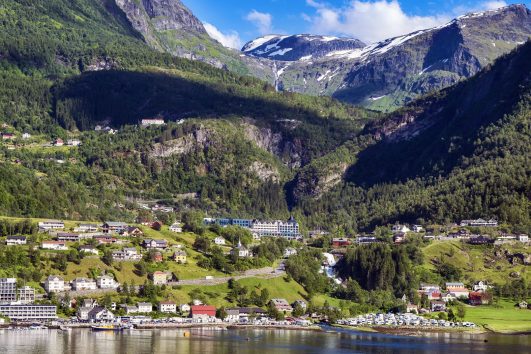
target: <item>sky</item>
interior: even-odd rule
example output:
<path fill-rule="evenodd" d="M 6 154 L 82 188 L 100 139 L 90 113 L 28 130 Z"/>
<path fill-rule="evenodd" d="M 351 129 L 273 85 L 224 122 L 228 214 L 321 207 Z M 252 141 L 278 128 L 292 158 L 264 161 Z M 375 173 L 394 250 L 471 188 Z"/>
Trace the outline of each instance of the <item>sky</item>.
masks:
<path fill-rule="evenodd" d="M 227 47 L 239 49 L 248 41 L 267 34 L 297 34 L 304 33 L 358 38 L 366 43 L 373 43 L 384 39 L 443 24 L 460 15 L 470 12 L 489 10 L 516 3 L 524 3 L 530 9 L 531 0 L 512 1 L 508 0 L 427 0 L 423 1 L 415 0 L 182 0 L 203 23 L 209 34 Z"/>

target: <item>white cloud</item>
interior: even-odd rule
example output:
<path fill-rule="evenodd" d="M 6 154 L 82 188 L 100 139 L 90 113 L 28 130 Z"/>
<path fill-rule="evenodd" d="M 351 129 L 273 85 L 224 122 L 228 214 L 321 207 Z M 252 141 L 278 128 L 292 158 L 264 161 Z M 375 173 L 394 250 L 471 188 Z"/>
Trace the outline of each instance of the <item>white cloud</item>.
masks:
<path fill-rule="evenodd" d="M 360 0 L 350 1 L 344 8 L 335 8 L 313 0 L 307 0 L 307 4 L 315 8 L 316 14 L 310 17 L 311 29 L 313 33 L 325 34 L 334 34 L 354 37 L 366 42 L 370 43 L 422 29 L 428 28 L 440 25 L 449 21 L 450 17 L 446 15 L 426 16 L 412 16 L 405 13 L 397 0 L 359 1 Z"/>
<path fill-rule="evenodd" d="M 231 31 L 228 33 L 224 33 L 222 32 L 212 24 L 204 22 L 203 24 L 209 36 L 221 43 L 225 47 L 237 49 L 241 49 L 242 45 L 242 41 L 237 31 Z"/>
<path fill-rule="evenodd" d="M 509 5 L 504 1 L 487 1 L 483 3 L 482 2 L 480 10 L 482 9 L 487 10 L 492 10 Z"/>
<path fill-rule="evenodd" d="M 272 18 L 271 14 L 267 13 L 263 13 L 256 10 L 251 10 L 253 11 L 249 12 L 245 18 L 248 21 L 252 22 L 256 27 L 258 31 L 261 35 L 271 34 L 273 32 L 272 23 Z"/>

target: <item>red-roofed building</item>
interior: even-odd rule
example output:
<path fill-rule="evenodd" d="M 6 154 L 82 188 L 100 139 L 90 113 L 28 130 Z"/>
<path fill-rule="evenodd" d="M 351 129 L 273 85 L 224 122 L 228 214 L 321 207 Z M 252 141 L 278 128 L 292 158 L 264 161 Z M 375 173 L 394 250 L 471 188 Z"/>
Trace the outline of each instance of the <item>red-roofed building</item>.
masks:
<path fill-rule="evenodd" d="M 216 314 L 216 308 L 215 306 L 203 305 L 193 305 L 195 306 L 191 306 L 191 310 L 190 313 L 192 318 L 197 319 L 206 319 L 215 318 Z"/>
<path fill-rule="evenodd" d="M 474 306 L 481 305 L 488 305 L 493 297 L 489 294 L 484 292 L 470 292 L 469 295 L 469 304 Z"/>

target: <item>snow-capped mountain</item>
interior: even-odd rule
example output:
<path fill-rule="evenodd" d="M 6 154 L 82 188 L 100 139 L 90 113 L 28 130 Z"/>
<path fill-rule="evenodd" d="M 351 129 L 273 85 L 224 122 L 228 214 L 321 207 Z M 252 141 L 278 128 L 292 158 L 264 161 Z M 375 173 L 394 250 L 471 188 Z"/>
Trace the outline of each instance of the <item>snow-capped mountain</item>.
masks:
<path fill-rule="evenodd" d="M 271 35 L 258 38 L 245 44 L 241 51 L 252 57 L 259 57 L 273 60 L 284 61 L 310 60 L 320 58 L 325 56 L 330 52 L 346 50 L 351 50 L 365 47 L 367 45 L 356 39 L 342 38 L 327 36 L 319 36 L 313 35 L 302 34 L 290 36 Z"/>
<path fill-rule="evenodd" d="M 246 44 L 242 51 L 248 56 L 266 58 L 276 61 L 273 66 L 276 88 L 315 95 L 330 95 L 345 101 L 385 110 L 396 108 L 422 94 L 449 86 L 464 78 L 470 77 L 502 55 L 531 38 L 531 11 L 524 5 L 512 5 L 495 10 L 468 14 L 457 18 L 442 26 L 418 31 L 365 46 L 360 41 L 316 36 L 266 36 Z"/>

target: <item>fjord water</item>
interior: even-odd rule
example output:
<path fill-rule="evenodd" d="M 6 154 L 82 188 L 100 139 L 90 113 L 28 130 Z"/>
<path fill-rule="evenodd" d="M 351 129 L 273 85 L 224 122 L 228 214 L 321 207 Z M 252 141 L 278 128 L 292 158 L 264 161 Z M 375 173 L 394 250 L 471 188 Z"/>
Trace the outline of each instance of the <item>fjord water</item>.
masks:
<path fill-rule="evenodd" d="M 79 329 L 68 332 L 62 332 L 53 330 L 33 331 L 0 331 L 0 353 L 10 354 L 21 353 L 27 354 L 84 353 L 98 354 L 103 353 L 158 353 L 162 354 L 175 353 L 204 353 L 221 354 L 251 353 L 255 354 L 270 353 L 276 354 L 293 353 L 317 353 L 321 354 L 346 353 L 481 353 L 528 353 L 531 348 L 531 336 L 519 335 L 479 335 L 439 333 L 423 337 L 399 336 L 374 333 L 367 333 L 344 330 L 324 332 L 275 330 L 230 330 L 224 331 L 202 330 L 137 330 L 120 333 L 92 332 L 85 329 Z"/>

